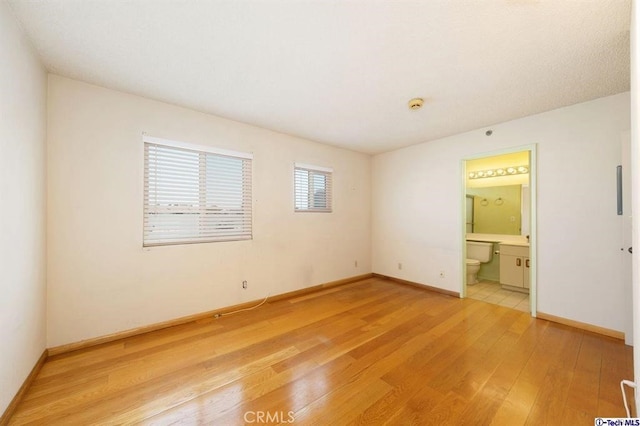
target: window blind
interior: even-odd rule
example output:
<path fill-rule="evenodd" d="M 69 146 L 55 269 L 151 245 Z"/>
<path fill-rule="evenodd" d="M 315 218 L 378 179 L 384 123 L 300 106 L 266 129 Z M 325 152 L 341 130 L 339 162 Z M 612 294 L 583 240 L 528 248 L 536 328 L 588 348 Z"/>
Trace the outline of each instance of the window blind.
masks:
<path fill-rule="evenodd" d="M 332 212 L 332 169 L 316 166 L 296 163 L 294 169 L 294 201 L 295 211 L 304 212 Z"/>
<path fill-rule="evenodd" d="M 143 245 L 148 246 L 252 239 L 252 199 L 251 156 L 247 154 L 208 149 L 204 147 L 200 150 L 193 146 L 170 141 L 163 143 L 160 139 L 148 137 L 144 143 L 144 206 Z"/>

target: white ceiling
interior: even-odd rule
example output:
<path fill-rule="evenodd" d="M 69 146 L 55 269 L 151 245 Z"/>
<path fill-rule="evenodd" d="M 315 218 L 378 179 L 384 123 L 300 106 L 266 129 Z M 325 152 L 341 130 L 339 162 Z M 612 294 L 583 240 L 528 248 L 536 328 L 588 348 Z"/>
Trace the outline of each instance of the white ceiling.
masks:
<path fill-rule="evenodd" d="M 110 88 L 149 97 L 304 138 L 367 153 L 382 152 L 629 90 L 629 44 L 630 0 L 361 0 L 8 0 L 50 72 Z M 408 110 L 407 103 L 411 97 L 423 97 L 426 105 L 419 111 Z"/>

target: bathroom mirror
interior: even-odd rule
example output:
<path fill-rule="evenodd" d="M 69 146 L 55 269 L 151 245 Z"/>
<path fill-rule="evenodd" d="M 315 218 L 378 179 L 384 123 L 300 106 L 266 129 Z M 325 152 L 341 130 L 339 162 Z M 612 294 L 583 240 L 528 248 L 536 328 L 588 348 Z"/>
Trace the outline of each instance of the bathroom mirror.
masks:
<path fill-rule="evenodd" d="M 530 231 L 529 155 L 528 151 L 517 152 L 488 157 L 483 157 L 465 161 L 466 184 L 466 213 L 467 233 L 506 235 L 528 235 Z"/>
<path fill-rule="evenodd" d="M 473 208 L 471 216 L 472 220 L 471 228 L 473 233 L 512 235 L 524 235 L 522 226 L 523 220 L 523 201 L 526 195 L 528 198 L 528 187 L 523 187 L 523 185 L 507 185 L 503 186 L 494 186 L 475 188 L 467 188 L 468 205 Z"/>

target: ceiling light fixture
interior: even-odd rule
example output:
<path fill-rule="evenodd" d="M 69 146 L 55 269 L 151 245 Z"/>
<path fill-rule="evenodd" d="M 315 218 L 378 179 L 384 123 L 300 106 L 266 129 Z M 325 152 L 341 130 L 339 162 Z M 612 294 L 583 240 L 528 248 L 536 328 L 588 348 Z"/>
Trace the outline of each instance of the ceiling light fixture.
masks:
<path fill-rule="evenodd" d="M 425 101 L 421 98 L 412 98 L 408 103 L 410 109 L 415 110 L 419 109 L 423 106 L 424 102 Z"/>
<path fill-rule="evenodd" d="M 529 171 L 527 166 L 512 166 L 512 167 L 493 169 L 477 171 L 469 172 L 467 178 L 472 179 L 507 176 L 510 175 L 525 174 Z"/>

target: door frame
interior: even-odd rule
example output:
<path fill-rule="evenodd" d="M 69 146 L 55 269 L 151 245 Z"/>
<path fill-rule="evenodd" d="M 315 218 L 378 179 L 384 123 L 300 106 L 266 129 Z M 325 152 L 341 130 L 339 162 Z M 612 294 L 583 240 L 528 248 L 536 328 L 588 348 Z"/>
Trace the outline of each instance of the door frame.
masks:
<path fill-rule="evenodd" d="M 529 162 L 530 214 L 530 286 L 529 292 L 530 312 L 532 317 L 537 317 L 537 245 L 538 241 L 537 234 L 537 143 L 507 148 L 472 155 L 462 158 L 460 165 L 461 175 L 460 205 L 461 207 L 461 239 L 462 255 L 460 264 L 462 280 L 461 279 L 460 298 L 466 298 L 467 281 L 466 270 L 466 183 L 467 178 L 466 161 L 525 151 L 529 151 Z"/>

